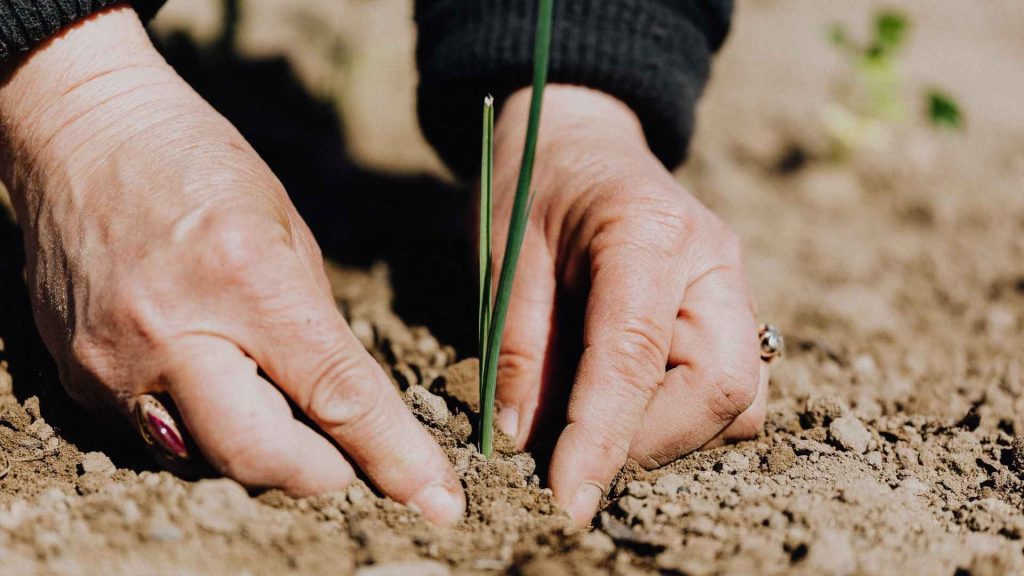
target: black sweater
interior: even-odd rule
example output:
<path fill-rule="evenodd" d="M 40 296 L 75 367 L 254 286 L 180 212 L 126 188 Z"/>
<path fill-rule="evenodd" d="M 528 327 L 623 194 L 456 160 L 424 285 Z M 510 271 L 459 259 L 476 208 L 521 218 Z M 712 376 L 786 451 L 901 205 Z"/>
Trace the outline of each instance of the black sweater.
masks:
<path fill-rule="evenodd" d="M 682 162 L 694 124 L 694 107 L 708 77 L 711 55 L 722 43 L 729 29 L 732 0 L 556 0 L 549 82 L 584 85 L 617 96 L 638 114 L 653 152 L 670 168 Z M 483 96 L 493 94 L 498 102 L 531 81 L 536 0 L 416 0 L 415 16 L 419 29 L 417 59 L 420 75 L 418 111 L 424 134 L 455 172 L 468 176 L 479 166 L 479 109 Z M 16 56 L 69 24 L 119 0 L 0 0 L 0 62 Z M 134 0 L 133 4 L 144 19 L 153 16 L 163 0 Z"/>

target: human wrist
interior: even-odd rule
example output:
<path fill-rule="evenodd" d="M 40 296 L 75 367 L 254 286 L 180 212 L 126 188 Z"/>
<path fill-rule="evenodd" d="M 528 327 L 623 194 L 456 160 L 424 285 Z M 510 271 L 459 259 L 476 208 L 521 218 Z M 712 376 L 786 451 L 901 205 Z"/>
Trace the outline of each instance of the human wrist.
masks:
<path fill-rule="evenodd" d="M 5 182 L 13 188 L 19 188 L 17 180 L 26 170 L 25 163 L 34 164 L 44 156 L 46 147 L 60 144 L 61 136 L 78 121 L 107 102 L 175 75 L 152 45 L 134 11 L 126 5 L 118 5 L 98 12 L 68 28 L 37 47 L 10 69 L 0 87 L 0 164 Z"/>
<path fill-rule="evenodd" d="M 609 147 L 612 151 L 640 153 L 648 150 L 642 126 L 638 117 L 626 104 L 612 96 L 600 91 L 580 86 L 553 84 L 545 89 L 538 145 L 538 159 L 545 158 L 545 154 L 556 154 L 568 148 L 576 148 L 597 142 Z M 499 145 L 504 141 L 522 141 L 528 116 L 532 92 L 531 88 L 523 88 L 511 95 L 503 106 L 497 122 L 495 138 Z"/>
<path fill-rule="evenodd" d="M 639 118 L 627 105 L 614 97 L 599 91 L 579 86 L 553 85 L 546 87 L 534 169 L 533 188 L 539 195 L 536 209 L 549 212 L 554 209 L 556 217 L 575 202 L 577 196 L 595 188 L 593 184 L 615 174 L 618 166 L 635 164 L 656 165 L 657 161 L 647 144 Z M 523 147 L 531 97 L 531 89 L 523 89 L 513 94 L 502 109 L 495 127 L 495 161 L 498 175 L 504 166 L 518 168 Z M 505 187 L 498 190 L 499 194 L 512 189 Z"/>

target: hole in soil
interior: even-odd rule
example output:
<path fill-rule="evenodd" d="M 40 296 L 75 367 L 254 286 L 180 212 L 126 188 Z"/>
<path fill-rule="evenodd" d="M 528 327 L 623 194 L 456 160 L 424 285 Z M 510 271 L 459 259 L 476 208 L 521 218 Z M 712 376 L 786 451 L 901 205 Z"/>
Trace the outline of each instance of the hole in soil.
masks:
<path fill-rule="evenodd" d="M 776 162 L 774 168 L 775 172 L 782 175 L 790 175 L 796 173 L 807 165 L 810 160 L 810 156 L 806 150 L 795 144 L 790 144 Z"/>
<path fill-rule="evenodd" d="M 809 551 L 808 545 L 804 543 L 800 543 L 789 551 L 790 558 L 793 563 L 796 563 L 804 559 L 807 555 Z"/>

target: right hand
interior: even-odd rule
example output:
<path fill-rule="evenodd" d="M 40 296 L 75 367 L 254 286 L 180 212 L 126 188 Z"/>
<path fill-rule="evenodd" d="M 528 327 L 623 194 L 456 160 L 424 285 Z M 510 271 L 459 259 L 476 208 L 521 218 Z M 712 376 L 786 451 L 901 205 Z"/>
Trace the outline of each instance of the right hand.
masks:
<path fill-rule="evenodd" d="M 276 178 L 236 130 L 185 84 L 154 50 L 132 9 L 120 6 L 95 15 L 30 53 L 0 88 L 1 155 L 4 173 L 25 235 L 30 289 L 37 324 L 69 393 L 81 403 L 130 415 L 139 393 L 164 392 L 172 397 L 188 430 L 205 457 L 221 472 L 249 486 L 277 487 L 299 496 L 341 489 L 354 480 L 357 465 L 385 494 L 418 507 L 429 520 L 456 523 L 466 507 L 462 488 L 443 451 L 413 417 L 383 371 L 357 341 L 333 303 L 318 247 Z M 293 418 L 286 394 L 324 434 Z M 277 386 L 258 373 L 260 367 Z"/>

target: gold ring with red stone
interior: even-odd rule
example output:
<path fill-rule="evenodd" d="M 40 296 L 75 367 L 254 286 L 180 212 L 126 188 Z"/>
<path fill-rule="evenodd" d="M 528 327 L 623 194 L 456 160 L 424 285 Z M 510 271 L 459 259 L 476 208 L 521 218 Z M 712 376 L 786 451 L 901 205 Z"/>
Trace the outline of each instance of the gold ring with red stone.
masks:
<path fill-rule="evenodd" d="M 191 459 L 191 455 L 186 443 L 185 438 L 172 415 L 165 405 L 155 396 L 148 394 L 141 394 L 136 399 L 134 415 L 137 427 L 142 438 L 147 445 L 159 449 L 169 460 L 184 462 Z"/>

